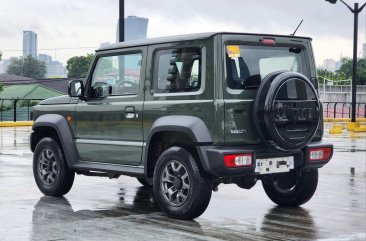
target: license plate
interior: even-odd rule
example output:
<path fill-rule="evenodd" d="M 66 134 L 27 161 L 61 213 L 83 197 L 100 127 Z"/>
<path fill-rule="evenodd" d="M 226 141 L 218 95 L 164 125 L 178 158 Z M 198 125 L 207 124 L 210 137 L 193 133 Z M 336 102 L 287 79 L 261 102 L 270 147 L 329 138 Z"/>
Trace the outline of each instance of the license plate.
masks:
<path fill-rule="evenodd" d="M 266 174 L 277 173 L 288 172 L 291 170 L 289 169 L 294 169 L 294 159 L 293 155 L 288 157 L 271 158 L 263 159 L 256 159 L 256 165 L 255 172 L 261 174 Z"/>

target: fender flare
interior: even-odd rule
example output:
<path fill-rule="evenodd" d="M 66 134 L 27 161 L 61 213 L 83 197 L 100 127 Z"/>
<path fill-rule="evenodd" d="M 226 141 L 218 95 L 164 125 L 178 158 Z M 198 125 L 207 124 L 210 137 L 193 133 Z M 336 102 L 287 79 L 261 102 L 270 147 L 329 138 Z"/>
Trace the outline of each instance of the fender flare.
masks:
<path fill-rule="evenodd" d="M 207 127 L 203 121 L 198 117 L 178 115 L 172 116 L 167 116 L 159 118 L 154 122 L 146 139 L 146 145 L 143 156 L 144 169 L 145 171 L 145 176 L 151 176 L 149 169 L 148 153 L 151 140 L 156 133 L 163 132 L 179 132 L 188 135 L 196 146 L 211 145 L 213 142 L 211 135 Z M 200 148 L 196 148 L 201 159 L 203 156 Z M 199 161 L 204 165 L 204 159 Z"/>
<path fill-rule="evenodd" d="M 36 131 L 37 133 L 37 128 L 42 127 L 47 127 L 51 128 L 55 130 L 59 138 L 61 146 L 63 150 L 67 164 L 71 169 L 78 160 L 78 155 L 73 136 L 68 123 L 66 119 L 62 116 L 57 114 L 46 114 L 38 117 L 34 123 L 32 129 L 34 131 L 30 139 L 31 143 L 31 147 L 34 146 L 35 148 L 34 138 Z"/>
<path fill-rule="evenodd" d="M 207 127 L 203 121 L 200 118 L 191 116 L 184 116 L 177 115 L 173 116 L 167 116 L 159 118 L 154 122 L 152 126 L 146 141 L 147 147 L 153 135 L 159 132 L 166 131 L 170 131 L 181 132 L 186 134 L 192 139 L 194 143 L 213 143 L 211 136 Z"/>

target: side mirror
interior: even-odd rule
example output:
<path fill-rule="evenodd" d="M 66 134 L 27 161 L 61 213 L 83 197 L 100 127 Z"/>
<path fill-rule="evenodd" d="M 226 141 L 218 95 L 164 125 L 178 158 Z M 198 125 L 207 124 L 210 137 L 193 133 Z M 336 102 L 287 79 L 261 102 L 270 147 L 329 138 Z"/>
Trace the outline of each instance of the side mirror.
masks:
<path fill-rule="evenodd" d="M 84 84 L 82 80 L 73 80 L 69 82 L 68 87 L 68 95 L 71 97 L 84 97 L 85 92 L 84 88 Z"/>

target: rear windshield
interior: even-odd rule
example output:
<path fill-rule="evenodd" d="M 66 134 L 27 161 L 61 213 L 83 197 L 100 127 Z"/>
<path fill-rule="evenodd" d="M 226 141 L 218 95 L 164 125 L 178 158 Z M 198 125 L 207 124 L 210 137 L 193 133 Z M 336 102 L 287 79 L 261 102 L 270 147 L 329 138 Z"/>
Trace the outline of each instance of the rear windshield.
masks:
<path fill-rule="evenodd" d="M 303 59 L 303 52 L 301 48 L 265 46 L 228 45 L 226 47 L 226 62 L 227 84 L 229 88 L 234 89 L 257 88 L 264 77 L 270 73 L 281 70 L 297 72 L 305 74 Z"/>

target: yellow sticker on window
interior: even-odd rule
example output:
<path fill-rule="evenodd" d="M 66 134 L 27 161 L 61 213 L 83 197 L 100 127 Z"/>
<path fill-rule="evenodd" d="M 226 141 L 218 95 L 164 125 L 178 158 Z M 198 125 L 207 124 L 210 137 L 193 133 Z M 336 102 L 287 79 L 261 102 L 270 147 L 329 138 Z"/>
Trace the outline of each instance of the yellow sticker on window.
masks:
<path fill-rule="evenodd" d="M 232 58 L 236 57 L 240 57 L 240 47 L 237 45 L 228 45 L 227 48 L 227 52 L 229 57 Z"/>

